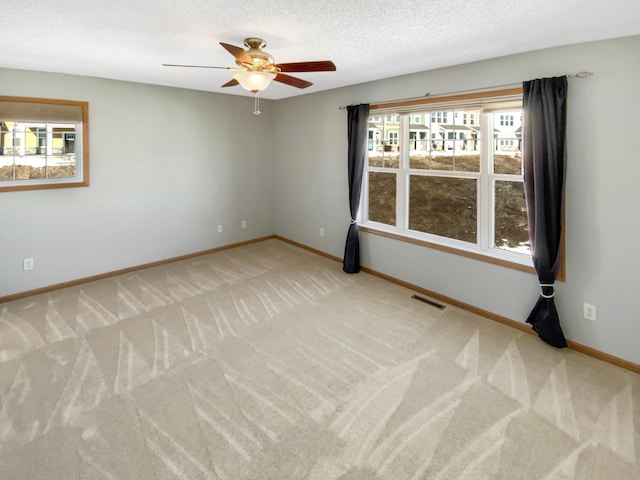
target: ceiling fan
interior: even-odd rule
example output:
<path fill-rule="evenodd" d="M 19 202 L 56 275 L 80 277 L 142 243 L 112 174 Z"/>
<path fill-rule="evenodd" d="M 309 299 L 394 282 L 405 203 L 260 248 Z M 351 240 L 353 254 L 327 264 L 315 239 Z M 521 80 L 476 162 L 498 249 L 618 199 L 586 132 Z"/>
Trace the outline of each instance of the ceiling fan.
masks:
<path fill-rule="evenodd" d="M 293 72 L 312 72 L 335 71 L 336 67 L 332 61 L 313 61 L 276 64 L 272 55 L 262 49 L 266 47 L 266 43 L 262 38 L 249 37 L 244 40 L 244 44 L 247 48 L 246 50 L 220 41 L 221 46 L 234 56 L 237 67 L 222 67 L 199 65 L 165 64 L 162 66 L 177 67 L 223 69 L 237 72 L 230 81 L 226 82 L 222 87 L 229 87 L 240 85 L 246 90 L 256 94 L 256 107 L 253 114 L 259 115 L 257 94 L 268 87 L 272 80 L 301 89 L 307 88 L 313 84 L 307 81 L 287 74 Z"/>

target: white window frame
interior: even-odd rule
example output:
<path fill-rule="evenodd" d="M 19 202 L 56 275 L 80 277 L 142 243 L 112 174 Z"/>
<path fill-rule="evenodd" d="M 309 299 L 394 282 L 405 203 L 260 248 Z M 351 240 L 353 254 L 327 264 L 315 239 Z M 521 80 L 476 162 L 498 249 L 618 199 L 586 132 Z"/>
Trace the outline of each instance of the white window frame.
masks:
<path fill-rule="evenodd" d="M 455 253 L 480 259 L 534 273 L 531 254 L 516 252 L 495 247 L 495 221 L 494 214 L 495 181 L 523 181 L 523 175 L 506 175 L 493 173 L 493 152 L 496 140 L 493 135 L 493 130 L 496 123 L 494 115 L 499 115 L 501 111 L 514 111 L 520 106 L 511 99 L 509 107 L 505 105 L 496 110 L 496 104 L 489 102 L 486 108 L 481 108 L 480 118 L 481 166 L 479 172 L 437 171 L 409 168 L 409 149 L 401 146 L 408 142 L 410 121 L 417 108 L 421 108 L 420 113 L 431 115 L 445 110 L 438 105 L 433 106 L 420 104 L 409 112 L 401 114 L 400 131 L 400 161 L 398 168 L 376 167 L 369 167 L 367 162 L 364 171 L 359 222 L 364 230 L 417 243 Z M 477 178 L 478 239 L 476 244 L 408 229 L 409 198 L 408 191 L 410 175 L 419 175 L 461 178 Z M 389 225 L 367 220 L 369 197 L 368 178 L 370 172 L 396 173 L 396 226 Z M 462 107 L 458 110 L 473 109 L 475 107 Z"/>

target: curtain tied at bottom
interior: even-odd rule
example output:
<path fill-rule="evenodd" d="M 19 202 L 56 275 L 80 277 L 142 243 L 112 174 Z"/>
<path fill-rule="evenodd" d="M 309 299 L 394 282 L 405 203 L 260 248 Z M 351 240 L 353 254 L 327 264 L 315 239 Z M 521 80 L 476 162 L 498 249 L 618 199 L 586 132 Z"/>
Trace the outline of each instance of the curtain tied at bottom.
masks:
<path fill-rule="evenodd" d="M 523 83 L 523 147 L 522 151 L 524 186 L 527 209 L 528 229 L 533 261 L 541 288 L 541 293 L 534 307 L 526 320 L 543 341 L 557 348 L 568 346 L 562 330 L 554 299 L 554 284 L 561 262 L 561 243 L 563 223 L 563 210 L 566 164 L 566 115 L 567 81 L 565 76 L 532 80 Z"/>
<path fill-rule="evenodd" d="M 358 229 L 356 220 L 360 199 L 364 166 L 367 154 L 369 104 L 347 106 L 348 148 L 347 156 L 350 218 L 350 223 L 346 239 L 343 261 L 343 271 L 347 273 L 358 273 L 360 269 L 359 238 Z"/>

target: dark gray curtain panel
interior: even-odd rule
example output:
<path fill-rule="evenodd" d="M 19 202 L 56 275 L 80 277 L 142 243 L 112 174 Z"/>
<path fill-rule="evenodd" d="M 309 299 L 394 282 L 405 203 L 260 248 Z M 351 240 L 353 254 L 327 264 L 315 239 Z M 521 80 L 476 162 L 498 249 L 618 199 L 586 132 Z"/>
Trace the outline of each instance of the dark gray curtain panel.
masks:
<path fill-rule="evenodd" d="M 523 160 L 524 182 L 529 234 L 534 266 L 537 272 L 541 289 L 541 294 L 527 320 L 543 341 L 558 348 L 567 346 L 554 301 L 554 284 L 559 270 L 561 259 L 560 251 L 563 220 L 563 203 L 566 168 L 566 149 L 565 144 L 567 89 L 567 77 L 555 77 L 528 81 L 523 83 Z"/>
<path fill-rule="evenodd" d="M 360 271 L 360 259 L 358 227 L 356 222 L 361 194 L 363 170 L 367 155 L 367 145 L 369 104 L 347 106 L 348 122 L 348 176 L 349 198 L 351 221 L 347 234 L 343 262 L 343 270 L 348 273 L 356 273 Z"/>

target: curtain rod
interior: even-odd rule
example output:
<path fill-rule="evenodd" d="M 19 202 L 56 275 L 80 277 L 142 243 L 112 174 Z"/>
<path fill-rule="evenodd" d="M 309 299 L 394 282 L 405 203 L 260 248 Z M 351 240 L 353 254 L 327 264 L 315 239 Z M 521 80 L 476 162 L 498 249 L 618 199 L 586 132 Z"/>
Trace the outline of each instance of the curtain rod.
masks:
<path fill-rule="evenodd" d="M 428 97 L 435 97 L 439 96 L 475 92 L 480 92 L 484 90 L 488 90 L 500 88 L 512 87 L 520 85 L 522 83 L 510 83 L 512 84 L 507 84 L 483 87 L 483 88 L 440 93 L 438 94 L 432 94 L 428 91 L 423 97 L 416 97 L 384 101 L 380 102 L 371 102 L 377 105 L 383 105 L 386 103 L 392 103 L 422 99 Z M 586 78 L 592 76 L 593 72 L 582 71 L 575 74 L 570 74 L 560 75 L 569 78 Z M 340 106 L 338 110 L 344 110 L 349 106 Z"/>

